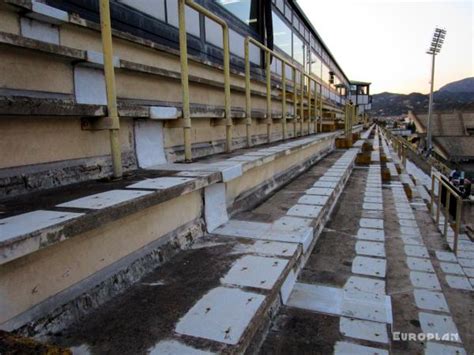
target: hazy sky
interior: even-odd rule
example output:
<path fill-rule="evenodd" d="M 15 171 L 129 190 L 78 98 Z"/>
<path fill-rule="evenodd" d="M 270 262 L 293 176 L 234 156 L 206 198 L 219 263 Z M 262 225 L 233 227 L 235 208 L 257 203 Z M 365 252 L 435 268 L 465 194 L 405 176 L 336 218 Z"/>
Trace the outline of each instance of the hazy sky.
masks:
<path fill-rule="evenodd" d="M 429 87 L 431 64 L 431 56 L 425 53 L 431 42 L 434 28 L 438 26 L 447 29 L 447 35 L 440 54 L 436 58 L 435 90 L 446 83 L 474 75 L 474 0 L 420 0 L 416 1 L 406 0 L 399 1 L 387 0 L 298 0 L 298 2 L 350 80 L 372 81 L 371 94 L 385 91 L 403 93 L 418 92 L 429 93 Z"/>

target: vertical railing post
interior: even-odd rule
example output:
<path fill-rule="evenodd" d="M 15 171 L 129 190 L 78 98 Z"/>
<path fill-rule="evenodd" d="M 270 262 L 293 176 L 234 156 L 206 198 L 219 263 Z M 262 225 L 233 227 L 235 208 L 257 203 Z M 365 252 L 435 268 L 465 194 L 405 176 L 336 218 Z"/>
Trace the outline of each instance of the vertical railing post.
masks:
<path fill-rule="evenodd" d="M 308 135 L 310 134 L 311 122 L 311 112 L 312 112 L 311 108 L 312 102 L 311 103 L 312 98 L 311 91 L 311 78 L 312 77 L 308 76 L 308 114 Z"/>
<path fill-rule="evenodd" d="M 318 131 L 322 132 L 323 130 L 323 100 L 322 91 L 323 87 L 321 82 L 320 89 L 319 101 L 320 115 L 320 130 Z"/>
<path fill-rule="evenodd" d="M 296 137 L 297 135 L 297 105 L 298 107 L 297 98 L 297 74 L 296 69 L 297 68 L 293 67 L 293 98 L 294 112 L 293 127 L 294 133 L 293 137 Z"/>
<path fill-rule="evenodd" d="M 271 141 L 272 128 L 271 95 L 271 55 L 269 51 L 265 51 L 266 71 L 266 96 L 267 126 L 267 140 L 269 144 Z"/>
<path fill-rule="evenodd" d="M 280 61 L 282 62 L 282 134 L 283 140 L 287 140 L 287 113 L 286 92 L 286 66 L 284 61 Z"/>
<path fill-rule="evenodd" d="M 120 123 L 118 114 L 115 77 L 113 58 L 112 31 L 109 0 L 100 0 L 100 9 L 101 31 L 104 62 L 104 71 L 106 86 L 108 116 L 108 120 L 110 125 L 109 134 L 113 172 L 113 178 L 121 178 L 122 176 L 121 150 L 119 136 Z"/>
<path fill-rule="evenodd" d="M 440 217 L 441 201 L 441 197 L 442 185 L 440 180 L 437 176 L 438 184 L 438 203 L 436 213 L 436 225 L 439 226 Z"/>
<path fill-rule="evenodd" d="M 450 193 L 449 189 L 446 189 L 446 197 L 445 214 L 444 233 L 443 233 L 445 238 L 447 238 L 448 225 L 449 219 L 450 198 Z"/>
<path fill-rule="evenodd" d="M 434 207 L 434 198 L 435 178 L 434 174 L 432 174 L 431 179 L 432 180 L 431 185 L 431 192 L 430 209 L 430 213 L 432 217 L 434 214 L 433 205 Z"/>
<path fill-rule="evenodd" d="M 187 51 L 187 39 L 185 15 L 185 0 L 178 0 L 179 39 L 181 74 L 182 98 L 182 105 L 184 125 L 183 124 L 184 134 L 184 139 L 185 161 L 188 162 L 192 161 L 191 138 L 191 121 L 190 108 L 189 85 L 189 73 Z"/>
<path fill-rule="evenodd" d="M 252 146 L 251 137 L 251 127 L 252 123 L 251 112 L 251 90 L 250 65 L 249 42 L 248 36 L 245 40 L 245 86 L 246 108 L 246 139 L 248 148 Z"/>
<path fill-rule="evenodd" d="M 300 70 L 300 91 L 301 89 L 300 96 L 300 119 L 299 123 L 300 127 L 300 136 L 303 136 L 303 130 L 304 110 L 304 74 L 302 70 Z"/>
<path fill-rule="evenodd" d="M 233 122 L 231 114 L 231 99 L 230 76 L 230 56 L 229 33 L 229 29 L 227 25 L 223 25 L 223 37 L 224 65 L 224 95 L 225 107 L 226 129 L 226 152 L 229 153 L 232 151 L 233 137 Z"/>
<path fill-rule="evenodd" d="M 461 198 L 457 198 L 456 209 L 456 218 L 455 233 L 453 243 L 453 250 L 456 255 L 457 255 L 458 245 L 458 241 L 459 237 L 461 220 L 462 216 L 462 200 Z"/>

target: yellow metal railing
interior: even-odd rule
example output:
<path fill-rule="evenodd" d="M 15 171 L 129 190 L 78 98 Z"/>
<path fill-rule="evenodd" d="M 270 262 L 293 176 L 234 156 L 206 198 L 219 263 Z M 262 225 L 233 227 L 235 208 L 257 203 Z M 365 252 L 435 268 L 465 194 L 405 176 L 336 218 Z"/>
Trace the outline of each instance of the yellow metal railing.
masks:
<path fill-rule="evenodd" d="M 456 255 L 457 253 L 458 245 L 458 241 L 460 230 L 462 214 L 462 208 L 463 198 L 450 186 L 447 183 L 440 174 L 432 173 L 431 195 L 430 206 L 430 213 L 434 213 L 435 199 L 435 180 L 438 184 L 438 189 L 436 215 L 436 223 L 439 227 L 440 215 L 441 212 L 444 216 L 443 236 L 447 238 L 450 215 L 450 206 L 451 196 L 455 197 L 456 203 L 454 222 L 454 229 L 453 250 Z M 446 191 L 445 205 L 442 211 L 442 191 L 443 187 Z"/>
<path fill-rule="evenodd" d="M 182 95 L 183 101 L 184 135 L 185 157 L 185 161 L 192 161 L 191 140 L 191 119 L 190 108 L 189 85 L 189 73 L 187 49 L 187 36 L 185 16 L 185 7 L 186 5 L 212 20 L 221 26 L 223 35 L 223 56 L 224 78 L 224 95 L 226 135 L 226 144 L 225 148 L 226 152 L 232 152 L 232 133 L 233 123 L 231 115 L 231 100 L 230 77 L 230 58 L 229 35 L 229 31 L 227 23 L 223 20 L 205 8 L 191 0 L 178 0 L 179 32 L 179 42 L 181 66 Z"/>
<path fill-rule="evenodd" d="M 305 117 L 305 101 L 307 102 L 308 134 L 310 134 L 311 122 L 314 121 L 314 133 L 318 132 L 317 122 L 319 116 L 320 128 L 322 132 L 323 104 L 322 88 L 324 84 L 314 76 L 295 65 L 284 57 L 252 38 L 248 36 L 245 41 L 245 82 L 246 104 L 246 132 L 247 146 L 252 146 L 251 124 L 252 126 L 250 61 L 249 48 L 251 43 L 265 52 L 267 141 L 271 142 L 272 136 L 272 84 L 271 59 L 276 58 L 282 62 L 281 88 L 282 94 L 282 140 L 288 139 L 287 119 L 288 89 L 287 67 L 292 68 L 293 98 L 293 115 L 294 137 L 298 136 L 298 126 L 299 122 L 299 135 L 303 135 L 303 124 Z M 190 162 L 192 158 L 192 144 L 191 131 L 192 127 L 190 105 L 189 68 L 187 46 L 186 15 L 185 7 L 188 6 L 221 26 L 223 43 L 224 99 L 225 110 L 226 140 L 225 148 L 226 152 L 232 152 L 233 121 L 231 115 L 230 51 L 229 38 L 229 28 L 225 21 L 192 0 L 178 0 L 179 45 L 180 53 L 184 149 L 185 161 Z M 119 138 L 119 131 L 120 125 L 117 106 L 117 98 L 113 60 L 112 32 L 109 0 L 100 0 L 101 33 L 102 37 L 104 57 L 104 70 L 106 82 L 108 114 L 101 129 L 110 129 L 110 143 L 114 177 L 118 178 L 122 176 L 121 154 Z M 297 79 L 298 75 L 300 79 L 300 87 L 298 96 Z M 316 84 L 320 85 L 319 96 Z"/>
<path fill-rule="evenodd" d="M 288 60 L 284 56 L 277 53 L 251 37 L 246 37 L 245 42 L 245 70 L 246 124 L 247 146 L 251 147 L 251 126 L 252 122 L 251 111 L 251 73 L 250 50 L 250 44 L 254 45 L 265 53 L 266 98 L 267 137 L 267 141 L 271 143 L 272 127 L 272 114 L 271 107 L 272 98 L 271 94 L 272 88 L 271 81 L 272 77 L 271 72 L 271 61 L 272 57 L 278 59 L 282 64 L 281 84 L 282 98 L 282 139 L 284 140 L 288 138 L 287 123 L 287 78 L 286 67 L 292 68 L 293 98 L 294 117 L 293 125 L 295 138 L 298 134 L 297 124 L 299 123 L 299 127 L 300 135 L 303 135 L 303 128 L 305 93 L 308 109 L 308 134 L 310 133 L 311 121 L 315 122 L 314 132 L 317 132 L 317 112 L 322 120 L 322 89 L 318 100 L 315 91 L 315 116 L 312 121 L 312 84 L 317 83 L 322 84 L 311 75 Z M 300 78 L 299 108 L 300 114 L 298 119 L 298 109 L 297 74 Z"/>
<path fill-rule="evenodd" d="M 108 127 L 111 151 L 113 174 L 114 178 L 122 178 L 122 170 L 121 153 L 119 137 L 120 122 L 119 119 L 117 105 L 117 99 L 115 77 L 113 58 L 112 33 L 110 13 L 109 0 L 100 0 L 100 12 L 101 32 L 103 49 L 104 65 L 104 72 L 106 87 L 107 99 L 108 117 L 104 123 L 104 127 Z"/>

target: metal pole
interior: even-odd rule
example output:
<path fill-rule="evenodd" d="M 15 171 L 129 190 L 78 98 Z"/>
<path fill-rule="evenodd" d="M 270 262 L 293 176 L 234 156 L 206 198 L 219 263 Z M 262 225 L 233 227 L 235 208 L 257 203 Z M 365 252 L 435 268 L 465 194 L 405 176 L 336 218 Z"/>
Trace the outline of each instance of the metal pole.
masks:
<path fill-rule="evenodd" d="M 231 99 L 230 76 L 230 55 L 229 34 L 229 30 L 227 24 L 223 26 L 223 33 L 224 69 L 224 94 L 225 106 L 226 128 L 226 152 L 229 153 L 232 151 L 233 137 L 233 121 L 231 115 Z"/>
<path fill-rule="evenodd" d="M 192 159 L 191 138 L 191 120 L 190 109 L 189 86 L 189 74 L 187 50 L 187 38 L 185 16 L 185 0 L 178 0 L 179 37 L 180 58 L 181 74 L 182 98 L 182 105 L 184 124 L 183 128 L 184 132 L 185 161 L 189 163 Z"/>
<path fill-rule="evenodd" d="M 270 52 L 267 51 L 265 54 L 266 66 L 266 99 L 267 121 L 267 140 L 269 144 L 271 141 L 272 128 L 271 97 L 271 68 L 270 64 L 271 56 Z"/>
<path fill-rule="evenodd" d="M 456 255 L 457 255 L 458 243 L 460 228 L 462 213 L 462 200 L 459 198 L 457 198 L 456 213 L 456 223 L 454 239 L 453 244 L 453 250 Z"/>
<path fill-rule="evenodd" d="M 296 68 L 293 67 L 293 98 L 294 112 L 293 127 L 294 133 L 293 137 L 296 137 L 297 135 L 297 79 Z"/>
<path fill-rule="evenodd" d="M 450 193 L 449 189 L 446 189 L 446 198 L 445 215 L 444 232 L 443 234 L 446 239 L 447 237 L 448 226 L 449 218 L 450 198 Z"/>
<path fill-rule="evenodd" d="M 287 121 L 286 123 L 287 118 L 286 93 L 286 68 L 285 63 L 286 62 L 282 61 L 282 132 L 283 140 L 287 140 Z"/>
<path fill-rule="evenodd" d="M 431 80 L 430 90 L 429 101 L 428 122 L 427 135 L 427 147 L 430 152 L 432 148 L 432 116 L 433 96 L 434 84 L 435 62 L 435 53 L 433 53 L 432 56 Z"/>
<path fill-rule="evenodd" d="M 300 119 L 299 123 L 300 127 L 300 136 L 303 136 L 303 129 L 304 109 L 304 75 L 302 69 L 300 72 L 300 87 L 301 91 L 300 96 Z"/>
<path fill-rule="evenodd" d="M 311 107 L 312 103 L 311 86 L 312 85 L 310 76 L 309 78 L 308 76 L 308 135 L 310 134 L 311 122 L 311 116 L 312 112 Z"/>
<path fill-rule="evenodd" d="M 437 227 L 439 225 L 440 217 L 441 202 L 441 198 L 442 184 L 440 179 L 438 178 L 437 177 L 438 183 L 438 202 L 436 214 L 436 223 Z"/>
<path fill-rule="evenodd" d="M 101 31 L 103 49 L 104 63 L 104 72 L 106 84 L 108 114 L 108 118 L 110 122 L 109 136 L 110 142 L 113 173 L 113 178 L 122 178 L 122 173 L 121 150 L 119 136 L 120 123 L 118 115 L 115 76 L 113 60 L 112 31 L 110 13 L 109 0 L 100 0 L 100 9 Z"/>
<path fill-rule="evenodd" d="M 246 105 L 246 129 L 247 147 L 251 147 L 251 126 L 252 122 L 251 113 L 251 91 L 250 84 L 251 86 L 250 79 L 250 64 L 249 45 L 249 41 L 248 36 L 245 41 L 245 83 Z"/>

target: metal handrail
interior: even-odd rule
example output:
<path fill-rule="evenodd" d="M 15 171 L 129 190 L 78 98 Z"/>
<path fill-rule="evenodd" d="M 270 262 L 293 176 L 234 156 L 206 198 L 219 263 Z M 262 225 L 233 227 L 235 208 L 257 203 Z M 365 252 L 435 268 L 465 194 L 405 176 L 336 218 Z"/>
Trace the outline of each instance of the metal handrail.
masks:
<path fill-rule="evenodd" d="M 110 0 L 100 0 L 100 15 L 101 31 L 104 62 L 104 72 L 106 88 L 107 104 L 107 117 L 104 125 L 109 131 L 109 136 L 111 151 L 113 174 L 113 178 L 122 178 L 122 171 L 121 150 L 119 138 L 120 121 L 118 115 L 116 86 L 113 59 L 112 32 L 109 1 Z"/>
<path fill-rule="evenodd" d="M 441 203 L 442 187 L 446 188 L 446 202 L 444 212 L 442 212 L 444 216 L 444 223 L 443 234 L 444 238 L 447 238 L 447 234 L 449 221 L 450 212 L 449 214 L 451 195 L 456 198 L 456 202 L 455 225 L 454 231 L 453 250 L 457 256 L 458 241 L 461 223 L 463 198 L 459 195 L 457 191 L 447 184 L 445 180 L 443 179 L 441 174 L 432 173 L 431 178 L 432 176 L 430 208 L 430 212 L 432 215 L 434 210 L 435 190 L 435 182 L 437 179 L 438 185 L 438 198 L 436 212 L 436 224 L 439 225 L 441 207 Z"/>
<path fill-rule="evenodd" d="M 223 56 L 224 78 L 224 95 L 226 130 L 226 143 L 225 148 L 226 152 L 232 152 L 232 133 L 233 123 L 231 115 L 231 99 L 230 76 L 230 58 L 229 35 L 229 29 L 227 23 L 222 19 L 192 0 L 178 0 L 179 30 L 179 40 L 181 67 L 181 74 L 183 105 L 184 131 L 185 161 L 192 161 L 191 140 L 191 124 L 189 89 L 189 73 L 187 49 L 187 35 L 185 17 L 185 7 L 186 5 L 214 21 L 222 27 L 223 37 Z"/>
<path fill-rule="evenodd" d="M 316 95 L 317 89 L 315 95 L 315 115 L 319 110 L 319 116 L 322 124 L 322 89 L 323 83 L 288 60 L 282 55 L 267 47 L 248 35 L 245 40 L 245 72 L 246 122 L 247 146 L 251 147 L 251 136 L 250 127 L 252 123 L 251 112 L 251 83 L 250 70 L 251 66 L 250 61 L 250 44 L 254 45 L 265 52 L 266 93 L 267 103 L 266 109 L 267 111 L 267 138 L 269 143 L 271 140 L 271 128 L 272 124 L 271 113 L 271 57 L 277 58 L 282 64 L 282 74 L 281 78 L 282 84 L 281 88 L 282 92 L 282 140 L 287 139 L 287 94 L 287 89 L 286 66 L 292 68 L 293 77 L 292 80 L 293 84 L 294 124 L 294 136 L 298 135 L 296 125 L 298 104 L 297 99 L 297 83 L 296 78 L 298 73 L 300 76 L 300 114 L 299 123 L 301 136 L 303 132 L 304 107 L 305 91 L 305 78 L 308 82 L 307 88 L 308 114 L 308 135 L 310 131 L 312 98 L 312 82 L 319 83 L 321 86 L 319 101 Z M 313 120 L 315 123 L 314 131 L 317 132 L 317 114 Z"/>

